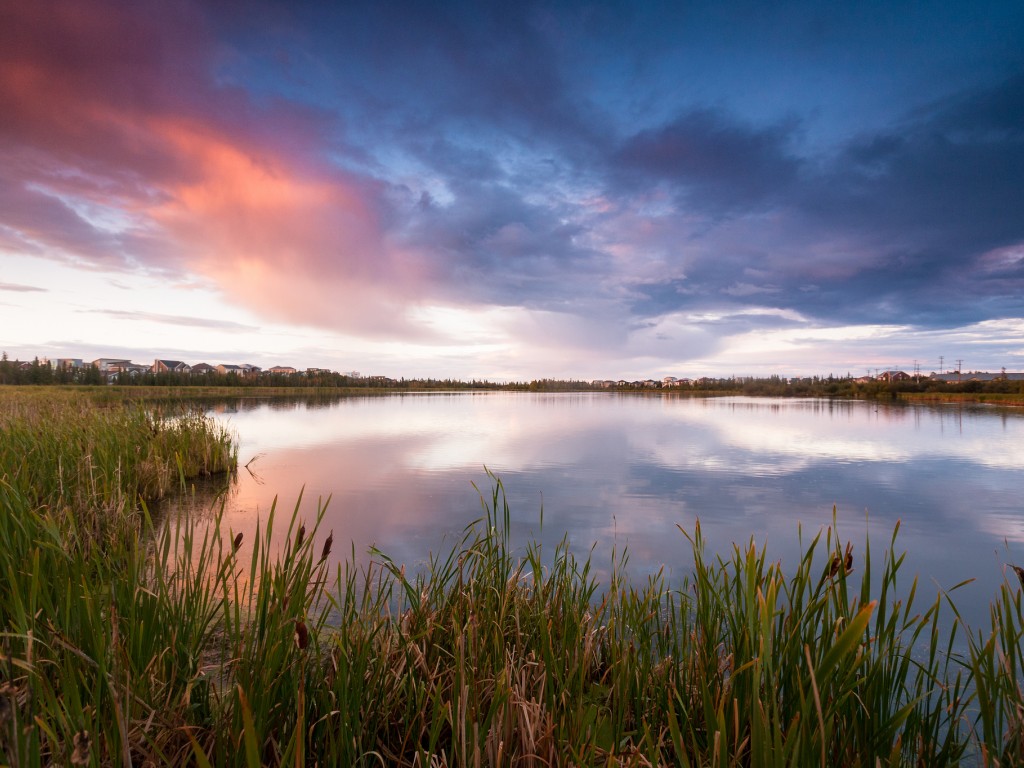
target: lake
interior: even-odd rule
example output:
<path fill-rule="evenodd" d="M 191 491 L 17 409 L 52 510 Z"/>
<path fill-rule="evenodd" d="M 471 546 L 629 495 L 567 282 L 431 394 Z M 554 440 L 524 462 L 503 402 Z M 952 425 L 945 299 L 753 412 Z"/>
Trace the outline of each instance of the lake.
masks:
<path fill-rule="evenodd" d="M 628 574 L 636 580 L 663 567 L 673 583 L 687 575 L 693 559 L 681 529 L 692 532 L 698 518 L 711 551 L 727 554 L 733 542 L 766 545 L 770 558 L 795 568 L 801 530 L 805 541 L 833 522 L 833 506 L 842 539 L 852 541 L 858 564 L 868 535 L 877 564 L 899 520 L 897 548 L 908 552 L 902 573 L 920 576 L 922 601 L 969 578 L 957 601 L 973 625 L 981 625 L 1009 562 L 1024 562 L 1024 411 L 965 405 L 913 405 L 869 402 L 593 393 L 491 393 L 413 394 L 318 401 L 246 400 L 212 410 L 238 435 L 240 470 L 226 496 L 224 525 L 252 540 L 257 520 L 264 520 L 276 496 L 285 521 L 302 492 L 302 517 L 312 520 L 319 500 L 330 499 L 319 538 L 334 530 L 336 557 L 365 561 L 371 544 L 412 569 L 422 567 L 431 552 L 445 551 L 483 510 L 475 486 L 490 498 L 489 470 L 502 479 L 510 503 L 513 543 L 538 539 L 549 553 L 566 533 L 578 555 L 592 554 L 596 575 L 607 575 L 612 550 L 629 552 Z"/>

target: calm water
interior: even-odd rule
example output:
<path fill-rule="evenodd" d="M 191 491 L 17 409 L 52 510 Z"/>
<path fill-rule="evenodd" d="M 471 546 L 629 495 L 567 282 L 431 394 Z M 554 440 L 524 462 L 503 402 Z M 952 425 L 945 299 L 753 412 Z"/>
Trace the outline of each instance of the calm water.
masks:
<path fill-rule="evenodd" d="M 897 547 L 907 549 L 906 574 L 920 574 L 924 594 L 975 577 L 958 601 L 976 622 L 982 621 L 1010 562 L 1024 562 L 1024 411 L 958 406 L 900 406 L 861 402 L 740 398 L 693 399 L 669 396 L 488 393 L 484 394 L 427 394 L 343 399 L 316 406 L 289 401 L 251 402 L 215 410 L 239 437 L 242 469 L 228 495 L 225 525 L 252 538 L 257 519 L 265 519 L 275 496 L 289 513 L 304 488 L 303 516 L 313 518 L 317 500 L 330 498 L 321 539 L 333 528 L 336 553 L 345 558 L 352 550 L 337 543 L 353 542 L 358 559 L 373 544 L 409 567 L 422 566 L 430 552 L 446 549 L 467 523 L 482 515 L 475 484 L 488 495 L 492 486 L 484 466 L 502 478 L 511 503 L 513 540 L 521 543 L 532 535 L 551 548 L 566 532 L 579 554 L 593 547 L 597 574 L 605 572 L 613 549 L 629 548 L 629 574 L 636 579 L 663 566 L 677 580 L 690 571 L 691 554 L 679 527 L 691 531 L 698 517 L 711 550 L 726 553 L 733 542 L 766 544 L 771 559 L 794 562 L 801 527 L 806 539 L 831 522 L 835 504 L 840 531 L 860 555 L 867 534 L 878 558 L 899 519 L 902 524 Z"/>

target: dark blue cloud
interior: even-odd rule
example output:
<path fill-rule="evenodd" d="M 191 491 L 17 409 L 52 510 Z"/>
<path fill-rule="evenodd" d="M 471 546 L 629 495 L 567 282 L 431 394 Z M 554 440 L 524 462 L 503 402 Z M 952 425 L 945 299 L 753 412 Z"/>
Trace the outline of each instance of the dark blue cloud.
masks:
<path fill-rule="evenodd" d="M 799 175 L 800 161 L 787 148 L 794 126 L 749 127 L 724 114 L 708 110 L 697 110 L 681 116 L 668 125 L 655 130 L 647 130 L 628 139 L 612 158 L 615 171 L 624 177 L 628 186 L 644 186 L 664 182 L 679 191 L 681 207 L 726 213 L 749 213 L 778 203 L 784 199 Z"/>
<path fill-rule="evenodd" d="M 800 157 L 794 148 L 796 131 L 777 128 L 753 130 L 726 115 L 700 112 L 678 118 L 661 130 L 641 134 L 627 141 L 616 159 L 616 174 L 624 163 L 635 177 L 618 189 L 626 193 L 640 185 L 666 183 L 680 190 L 679 215 L 701 215 L 711 222 L 696 238 L 698 255 L 687 260 L 687 281 L 672 280 L 669 289 L 637 306 L 655 312 L 705 301 L 790 307 L 820 320 L 843 322 L 900 322 L 938 326 L 1024 314 L 1024 260 L 987 258 L 993 250 L 1024 244 L 1024 77 L 1017 75 L 993 86 L 973 89 L 909 113 L 884 131 L 854 138 L 827 159 Z M 734 233 L 727 239 L 717 221 L 725 211 L 731 217 L 730 228 L 745 230 L 744 249 L 737 253 Z M 730 290 L 737 284 L 760 285 L 761 290 Z M 743 273 L 754 270 L 761 283 L 749 283 Z"/>

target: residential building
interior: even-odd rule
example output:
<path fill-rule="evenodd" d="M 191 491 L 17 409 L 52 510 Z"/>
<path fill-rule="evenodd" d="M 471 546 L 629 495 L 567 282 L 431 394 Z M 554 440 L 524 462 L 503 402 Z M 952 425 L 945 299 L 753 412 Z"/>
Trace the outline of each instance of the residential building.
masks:
<path fill-rule="evenodd" d="M 174 360 L 156 359 L 151 367 L 152 373 L 189 373 L 192 367 L 181 361 Z"/>
<path fill-rule="evenodd" d="M 92 361 L 91 365 L 99 369 L 101 373 L 107 373 L 111 371 L 111 366 L 118 367 L 125 365 L 130 365 L 131 361 L 127 359 L 107 358 L 100 358 Z"/>
<path fill-rule="evenodd" d="M 128 362 L 124 363 L 111 364 L 108 368 L 106 375 L 107 383 L 112 383 L 116 381 L 124 381 L 126 377 L 132 380 L 143 374 L 147 373 L 151 371 L 151 367 L 134 363 Z"/>
<path fill-rule="evenodd" d="M 912 376 L 903 371 L 895 370 L 890 370 L 879 373 L 876 380 L 890 382 L 907 381 L 912 379 Z"/>

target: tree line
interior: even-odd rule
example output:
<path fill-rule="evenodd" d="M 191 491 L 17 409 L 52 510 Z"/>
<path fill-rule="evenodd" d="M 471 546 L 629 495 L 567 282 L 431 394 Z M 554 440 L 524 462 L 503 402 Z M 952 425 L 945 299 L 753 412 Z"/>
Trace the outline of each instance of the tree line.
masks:
<path fill-rule="evenodd" d="M 120 372 L 110 379 L 95 366 L 58 367 L 37 358 L 29 363 L 10 360 L 4 352 L 0 358 L 0 385 L 70 385 L 193 386 L 239 388 L 299 388 L 410 391 L 439 390 L 496 390 L 542 392 L 617 391 L 666 391 L 684 393 L 694 392 L 756 396 L 795 397 L 897 398 L 902 394 L 955 393 L 1024 394 L 1024 381 L 999 378 L 992 381 L 967 381 L 948 383 L 924 377 L 902 381 L 858 381 L 849 375 L 790 378 L 780 376 L 703 378 L 677 386 L 665 387 L 637 382 L 619 383 L 609 386 L 582 380 L 548 378 L 500 383 L 477 379 L 467 381 L 451 378 L 391 378 L 383 376 L 362 377 L 321 369 L 312 369 L 289 374 L 265 371 L 244 373 L 211 371 L 203 373 L 155 372 Z"/>

